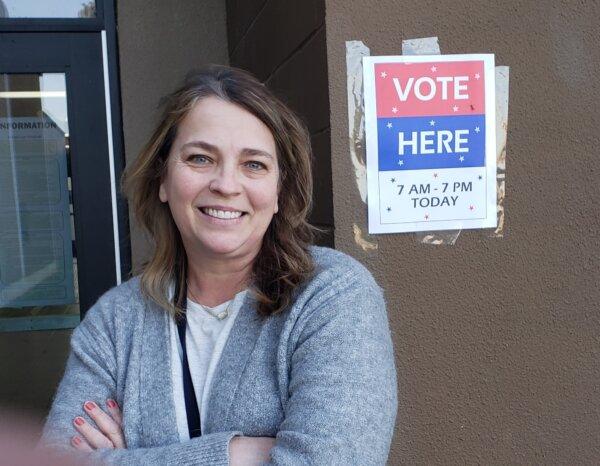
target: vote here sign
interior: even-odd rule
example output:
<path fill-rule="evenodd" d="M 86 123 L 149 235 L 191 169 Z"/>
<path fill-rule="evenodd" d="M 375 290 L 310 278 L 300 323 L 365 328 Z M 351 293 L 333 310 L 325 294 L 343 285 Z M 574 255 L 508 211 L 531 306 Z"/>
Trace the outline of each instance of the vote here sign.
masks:
<path fill-rule="evenodd" d="M 367 165 L 369 233 L 384 233 L 496 227 L 496 178 L 494 56 L 490 54 L 469 55 L 403 56 L 363 57 Z"/>

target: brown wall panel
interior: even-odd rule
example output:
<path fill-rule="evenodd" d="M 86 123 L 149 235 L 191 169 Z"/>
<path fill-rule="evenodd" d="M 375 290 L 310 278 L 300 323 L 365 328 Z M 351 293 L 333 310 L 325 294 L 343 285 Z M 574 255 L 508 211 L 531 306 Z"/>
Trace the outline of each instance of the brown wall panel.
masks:
<path fill-rule="evenodd" d="M 310 219 L 311 223 L 321 225 L 333 225 L 333 199 L 331 193 L 331 171 L 330 148 L 330 131 L 328 129 L 312 136 L 311 140 L 313 152 L 313 180 L 314 184 L 313 191 L 313 207 Z"/>
<path fill-rule="evenodd" d="M 245 69 L 251 69 L 256 77 L 262 81 L 267 80 L 273 71 L 298 49 L 324 22 L 324 2 L 320 0 L 307 0 L 302 2 L 279 0 L 269 0 L 253 22 L 251 27 L 236 46 L 234 51 L 230 55 L 230 63 Z"/>
<path fill-rule="evenodd" d="M 261 10 L 266 4 L 268 0 L 226 0 L 227 20 L 226 18 L 227 26 L 228 48 L 229 54 L 233 51 L 247 32 Z"/>
<path fill-rule="evenodd" d="M 328 0 L 326 17 L 331 115 L 332 166 L 336 246 L 363 261 L 385 289 L 396 352 L 399 381 L 399 411 L 389 464 L 597 464 L 600 453 L 600 334 L 599 291 L 600 259 L 600 185 L 596 180 L 600 167 L 597 155 L 600 97 L 600 56 L 598 52 L 600 4 L 595 2 L 513 0 L 472 2 Z M 443 53 L 495 52 L 497 63 L 511 66 L 506 181 L 506 234 L 504 239 L 489 239 L 484 231 L 463 231 L 454 247 L 420 245 L 412 234 L 363 235 L 379 248 L 365 252 L 354 240 L 353 223 L 366 232 L 366 208 L 359 195 L 348 151 L 345 40 L 360 39 L 370 47 L 372 55 L 399 54 L 403 39 L 438 35 Z"/>
<path fill-rule="evenodd" d="M 329 127 L 329 101 L 327 81 L 327 67 L 325 30 L 323 26 L 303 47 L 268 79 L 266 84 L 286 101 L 305 121 L 311 134 L 324 130 Z"/>

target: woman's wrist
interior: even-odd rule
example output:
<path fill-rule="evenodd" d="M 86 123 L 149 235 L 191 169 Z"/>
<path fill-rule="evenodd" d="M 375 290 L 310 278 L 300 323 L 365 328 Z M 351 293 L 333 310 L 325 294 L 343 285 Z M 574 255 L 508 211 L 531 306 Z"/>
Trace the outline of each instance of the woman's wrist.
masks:
<path fill-rule="evenodd" d="M 235 436 L 231 438 L 229 445 L 229 462 L 230 466 L 258 466 L 270 460 L 270 449 L 275 445 L 275 438 L 271 437 L 257 437 Z"/>

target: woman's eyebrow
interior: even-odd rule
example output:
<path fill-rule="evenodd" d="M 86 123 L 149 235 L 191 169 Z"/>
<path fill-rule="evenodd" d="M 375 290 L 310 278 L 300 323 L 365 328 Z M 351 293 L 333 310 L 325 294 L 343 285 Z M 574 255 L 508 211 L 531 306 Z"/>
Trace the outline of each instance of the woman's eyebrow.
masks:
<path fill-rule="evenodd" d="M 217 146 L 211 144 L 204 141 L 198 140 L 194 141 L 191 141 L 182 145 L 181 149 L 185 149 L 189 147 L 193 147 L 202 149 L 215 153 L 220 153 L 220 152 Z"/>
<path fill-rule="evenodd" d="M 181 149 L 183 150 L 190 147 L 198 148 L 214 153 L 220 154 L 221 152 L 217 146 L 201 140 L 194 140 L 186 143 L 182 145 Z M 241 154 L 247 156 L 263 156 L 271 159 L 275 158 L 271 154 L 265 151 L 259 149 L 249 148 L 245 148 L 241 150 Z"/>
<path fill-rule="evenodd" d="M 248 148 L 244 148 L 241 152 L 243 155 L 252 156 L 262 156 L 273 159 L 273 156 L 269 153 L 265 151 L 257 149 Z"/>

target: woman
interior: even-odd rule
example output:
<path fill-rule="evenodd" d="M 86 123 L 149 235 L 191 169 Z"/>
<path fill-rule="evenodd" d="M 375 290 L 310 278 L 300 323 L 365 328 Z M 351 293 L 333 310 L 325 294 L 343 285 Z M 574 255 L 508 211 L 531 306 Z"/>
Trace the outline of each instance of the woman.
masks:
<path fill-rule="evenodd" d="M 144 150 L 125 174 L 125 186 L 132 208 L 155 242 L 154 254 L 140 275 L 102 295 L 73 334 L 69 360 L 44 430 L 43 443 L 59 447 L 69 444 L 95 460 L 124 464 L 255 464 L 378 465 L 386 463 L 397 409 L 396 378 L 392 346 L 382 292 L 368 271 L 352 258 L 330 249 L 311 246 L 312 232 L 307 220 L 312 192 L 309 135 L 296 116 L 255 79 L 241 70 L 212 65 L 188 77 L 182 87 L 168 98 L 160 123 Z"/>

